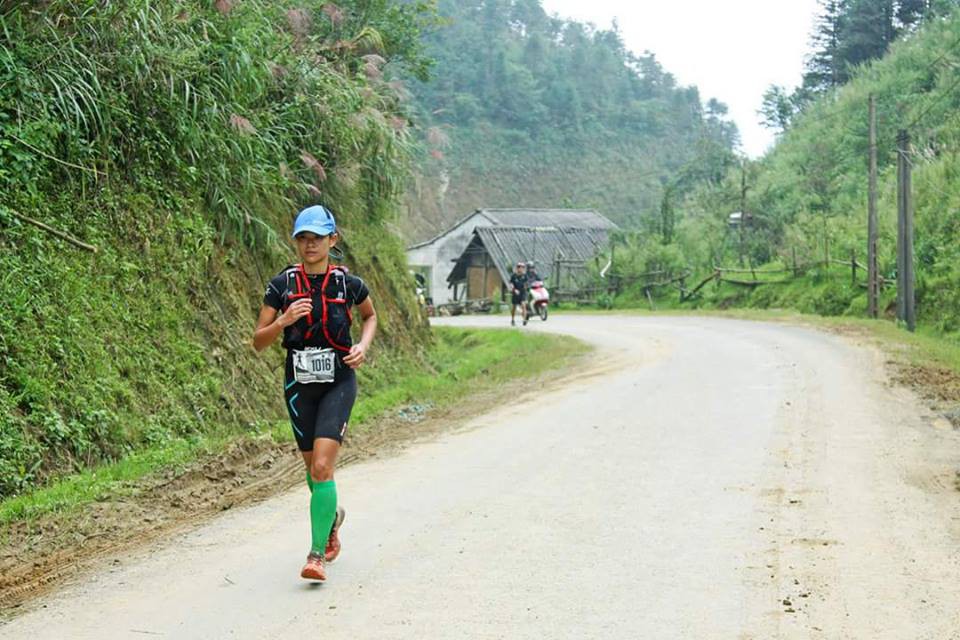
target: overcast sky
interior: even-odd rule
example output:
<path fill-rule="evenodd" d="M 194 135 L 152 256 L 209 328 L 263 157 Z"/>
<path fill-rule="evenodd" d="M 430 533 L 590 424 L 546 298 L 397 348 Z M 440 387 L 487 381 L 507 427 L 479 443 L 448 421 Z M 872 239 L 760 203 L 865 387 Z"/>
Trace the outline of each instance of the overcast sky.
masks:
<path fill-rule="evenodd" d="M 817 0 L 542 0 L 547 12 L 606 27 L 617 17 L 627 47 L 638 53 L 648 50 L 654 53 L 663 66 L 683 84 L 698 85 L 703 101 L 714 97 L 727 104 L 741 134 L 743 150 L 752 157 L 760 156 L 773 140 L 772 134 L 761 126 L 757 114 L 765 90 L 771 83 L 792 87 L 799 83 L 817 8 Z"/>

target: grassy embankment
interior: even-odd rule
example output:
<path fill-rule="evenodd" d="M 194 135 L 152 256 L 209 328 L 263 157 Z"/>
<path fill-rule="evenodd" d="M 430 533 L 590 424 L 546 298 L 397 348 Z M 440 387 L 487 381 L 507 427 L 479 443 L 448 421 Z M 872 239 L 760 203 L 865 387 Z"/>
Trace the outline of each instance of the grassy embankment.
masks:
<path fill-rule="evenodd" d="M 435 339 L 424 355 L 423 364 L 407 359 L 385 359 L 361 371 L 361 394 L 354 412 L 350 432 L 357 433 L 371 427 L 376 420 L 411 405 L 436 409 L 449 405 L 472 394 L 491 390 L 509 381 L 535 376 L 549 369 L 560 367 L 585 350 L 584 344 L 560 337 L 503 330 L 474 330 L 436 327 L 433 331 Z M 241 439 L 266 439 L 282 443 L 293 440 L 286 420 L 262 424 L 245 433 L 234 432 L 203 433 L 158 443 L 115 462 L 66 477 L 48 486 L 0 502 L 0 526 L 21 519 L 29 519 L 57 512 L 68 513 L 94 501 L 135 493 L 142 482 L 158 472 L 185 468 L 201 458 L 215 455 Z"/>
<path fill-rule="evenodd" d="M 419 52 L 419 28 L 430 17 L 426 5 L 382 3 L 332 12 L 325 2 L 157 2 L 131 0 L 98 12 L 80 0 L 57 0 L 41 3 L 12 3 L 0 13 L 0 293 L 5 304 L 0 319 L 0 498 L 15 498 L 87 470 L 116 468 L 134 476 L 140 467 L 159 466 L 186 456 L 189 442 L 240 436 L 284 415 L 276 387 L 275 358 L 258 357 L 247 345 L 266 280 L 295 257 L 285 241 L 295 212 L 307 204 L 324 203 L 338 215 L 347 266 L 370 284 L 382 324 L 378 344 L 383 359 L 419 361 L 429 336 L 412 294 L 401 243 L 390 230 L 408 174 L 410 130 L 397 89 L 385 81 L 381 67 L 390 62 L 414 71 L 425 63 Z M 69 244 L 24 220 L 26 215 L 98 248 L 94 253 Z"/>

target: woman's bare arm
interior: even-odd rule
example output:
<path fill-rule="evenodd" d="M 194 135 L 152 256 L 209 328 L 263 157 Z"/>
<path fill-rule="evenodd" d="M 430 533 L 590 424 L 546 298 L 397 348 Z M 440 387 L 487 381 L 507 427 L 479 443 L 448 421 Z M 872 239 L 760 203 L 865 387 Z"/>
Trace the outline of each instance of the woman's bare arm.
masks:
<path fill-rule="evenodd" d="M 360 342 L 352 347 L 350 353 L 344 357 L 343 362 L 352 368 L 358 368 L 366 361 L 366 352 L 373 340 L 376 332 L 377 324 L 377 316 L 372 302 L 369 296 L 362 303 L 356 306 L 362 317 L 362 329 Z"/>
<path fill-rule="evenodd" d="M 285 328 L 308 314 L 312 309 L 312 301 L 308 299 L 295 301 L 284 313 L 280 313 L 275 309 L 267 305 L 262 305 L 253 338 L 253 345 L 256 351 L 262 351 L 272 344 Z"/>

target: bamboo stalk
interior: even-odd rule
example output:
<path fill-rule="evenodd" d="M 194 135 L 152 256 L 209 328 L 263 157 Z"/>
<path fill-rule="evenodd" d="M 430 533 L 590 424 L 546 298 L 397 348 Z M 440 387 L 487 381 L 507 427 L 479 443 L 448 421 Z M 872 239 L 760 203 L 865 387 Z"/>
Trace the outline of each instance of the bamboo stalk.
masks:
<path fill-rule="evenodd" d="M 33 225 L 76 246 L 83 249 L 95 253 L 99 252 L 97 247 L 86 243 L 70 235 L 55 229 L 39 221 L 19 213 L 9 208 L 7 210 L 15 217 L 23 221 Z"/>
<path fill-rule="evenodd" d="M 12 133 L 6 130 L 5 134 L 28 148 L 38 154 L 50 160 L 67 167 L 90 172 L 97 176 L 105 176 L 107 175 L 97 169 L 75 164 L 61 159 L 47 153 Z"/>

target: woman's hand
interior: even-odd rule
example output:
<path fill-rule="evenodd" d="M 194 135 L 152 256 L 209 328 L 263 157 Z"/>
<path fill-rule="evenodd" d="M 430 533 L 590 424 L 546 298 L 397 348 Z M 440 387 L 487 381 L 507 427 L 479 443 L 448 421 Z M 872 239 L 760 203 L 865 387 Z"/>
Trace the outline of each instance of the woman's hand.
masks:
<path fill-rule="evenodd" d="M 309 314 L 312 310 L 313 301 L 308 298 L 304 298 L 295 302 L 283 313 L 275 321 L 285 328 L 291 326 L 301 318 Z"/>
<path fill-rule="evenodd" d="M 360 367 L 365 361 L 366 357 L 365 353 L 366 351 L 366 347 L 363 343 L 352 346 L 349 354 L 343 358 L 343 362 L 351 368 L 356 369 Z"/>

